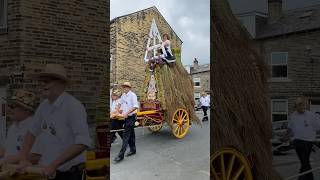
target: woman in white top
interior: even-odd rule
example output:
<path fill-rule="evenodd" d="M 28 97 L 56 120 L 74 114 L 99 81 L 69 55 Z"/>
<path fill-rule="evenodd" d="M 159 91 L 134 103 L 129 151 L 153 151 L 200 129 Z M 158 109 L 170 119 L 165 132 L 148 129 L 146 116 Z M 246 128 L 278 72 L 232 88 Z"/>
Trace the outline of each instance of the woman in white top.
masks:
<path fill-rule="evenodd" d="M 118 89 L 113 89 L 111 96 L 110 114 L 110 117 L 112 122 L 111 129 L 114 130 L 118 130 L 123 128 L 123 125 L 124 121 L 122 120 L 117 119 L 117 117 L 119 117 L 122 112 L 121 111 L 121 98 L 122 92 Z M 114 132 L 112 132 L 111 135 L 111 142 L 112 144 L 115 140 L 116 138 L 116 133 Z M 122 131 L 118 131 L 119 136 L 122 138 Z"/>
<path fill-rule="evenodd" d="M 8 131 L 4 146 L 2 148 L 3 158 L 0 162 L 0 166 L 5 163 L 17 163 L 19 160 L 16 155 L 18 154 L 22 147 L 23 140 L 28 131 L 33 124 L 33 115 L 35 108 L 35 94 L 27 91 L 18 90 L 12 98 L 8 100 L 9 107 L 9 119 L 13 122 L 8 129 Z M 34 164 L 38 163 L 41 156 L 41 153 L 38 138 L 35 144 L 32 149 L 32 152 L 29 157 L 29 161 Z"/>
<path fill-rule="evenodd" d="M 175 58 L 171 50 L 171 44 L 170 39 L 168 34 L 164 34 L 163 37 L 163 44 L 167 55 L 165 57 L 166 60 L 174 60 Z"/>

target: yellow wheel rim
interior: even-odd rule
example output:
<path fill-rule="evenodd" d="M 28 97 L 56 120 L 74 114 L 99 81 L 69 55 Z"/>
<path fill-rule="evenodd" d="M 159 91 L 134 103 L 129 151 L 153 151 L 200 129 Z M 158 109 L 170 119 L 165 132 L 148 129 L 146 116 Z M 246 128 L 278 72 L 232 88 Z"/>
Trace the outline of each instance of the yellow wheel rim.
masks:
<path fill-rule="evenodd" d="M 214 180 L 239 180 L 237 179 L 246 180 L 253 180 L 251 169 L 249 164 L 247 160 L 243 155 L 243 154 L 232 148 L 224 148 L 213 155 L 211 159 L 211 164 L 210 162 L 212 176 Z"/>
<path fill-rule="evenodd" d="M 173 114 L 172 121 L 172 131 L 175 137 L 180 138 L 184 138 L 187 133 L 190 127 L 190 122 L 189 113 L 184 109 L 179 109 Z"/>

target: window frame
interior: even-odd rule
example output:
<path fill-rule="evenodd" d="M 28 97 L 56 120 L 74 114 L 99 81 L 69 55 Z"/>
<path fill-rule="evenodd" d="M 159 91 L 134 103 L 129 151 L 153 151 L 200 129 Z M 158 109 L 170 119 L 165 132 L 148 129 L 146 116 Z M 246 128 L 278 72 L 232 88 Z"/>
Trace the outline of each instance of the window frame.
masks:
<path fill-rule="evenodd" d="M 283 99 L 278 98 L 276 99 L 271 99 L 271 107 L 270 111 L 271 115 L 271 121 L 272 123 L 276 122 L 280 122 L 278 121 L 273 121 L 273 115 L 276 114 L 281 115 L 285 115 L 287 116 L 287 120 L 284 121 L 288 121 L 288 114 L 289 116 L 288 107 L 289 103 L 288 105 L 288 99 L 283 98 Z M 273 112 L 273 102 L 275 101 L 285 101 L 286 105 L 286 113 Z"/>
<path fill-rule="evenodd" d="M 270 55 L 270 64 L 271 78 L 274 80 L 284 79 L 288 79 L 288 73 L 289 75 L 288 70 L 289 70 L 288 61 L 288 52 L 282 51 L 273 51 L 275 52 L 271 52 Z M 286 73 L 286 77 L 273 77 L 273 66 L 283 66 L 286 65 L 287 69 Z M 273 60 L 273 54 L 281 54 L 279 53 L 284 53 L 286 56 L 286 63 L 284 64 L 280 63 L 278 64 L 274 64 L 272 60 Z"/>
<path fill-rule="evenodd" d="M 194 99 L 196 100 L 200 99 L 201 95 L 200 96 L 200 92 L 194 92 Z M 197 93 L 198 96 L 196 96 Z"/>
<path fill-rule="evenodd" d="M 193 79 L 194 87 L 201 87 L 201 78 L 199 77 L 194 77 Z M 199 82 L 199 86 L 196 86 L 196 82 Z M 196 79 L 199 79 L 199 81 L 194 80 Z"/>

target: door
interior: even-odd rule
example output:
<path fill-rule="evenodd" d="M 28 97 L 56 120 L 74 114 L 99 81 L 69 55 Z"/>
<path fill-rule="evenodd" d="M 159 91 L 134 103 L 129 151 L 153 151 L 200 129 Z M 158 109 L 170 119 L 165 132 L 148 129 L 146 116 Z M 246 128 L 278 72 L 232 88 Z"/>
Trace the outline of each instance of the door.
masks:
<path fill-rule="evenodd" d="M 4 144 L 4 142 L 6 134 L 6 101 L 2 98 L 6 98 L 6 88 L 4 87 L 0 87 L 0 146 Z"/>

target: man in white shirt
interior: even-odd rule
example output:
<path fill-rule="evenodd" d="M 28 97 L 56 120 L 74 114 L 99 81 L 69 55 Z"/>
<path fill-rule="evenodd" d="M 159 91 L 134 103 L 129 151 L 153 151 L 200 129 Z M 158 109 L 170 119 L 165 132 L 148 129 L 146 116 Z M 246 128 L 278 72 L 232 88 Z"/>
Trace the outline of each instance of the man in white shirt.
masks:
<path fill-rule="evenodd" d="M 16 163 L 20 160 L 17 157 L 17 155 L 21 149 L 23 141 L 28 131 L 33 125 L 33 114 L 36 107 L 36 96 L 34 93 L 22 90 L 17 90 L 12 98 L 8 100 L 9 110 L 10 108 L 9 118 L 12 123 L 9 128 L 8 132 L 3 149 L 4 157 L 0 162 L 0 164 L 12 163 Z M 39 143 L 39 139 L 37 139 L 35 144 L 32 148 L 31 153 L 28 159 L 33 164 L 37 164 L 41 156 L 41 148 Z"/>
<path fill-rule="evenodd" d="M 316 131 L 320 129 L 320 117 L 316 114 L 306 110 L 306 101 L 304 97 L 300 97 L 296 99 L 295 106 L 296 111 L 291 114 L 289 118 L 288 128 L 287 132 L 286 137 L 289 137 L 289 135 L 293 135 L 295 149 L 301 164 L 300 173 L 307 171 L 311 169 L 310 161 L 309 161 L 312 148 L 314 142 L 316 137 Z M 313 180 L 313 176 L 312 172 L 307 174 L 299 177 L 299 180 Z"/>
<path fill-rule="evenodd" d="M 67 80 L 66 72 L 64 67 L 58 64 L 47 64 L 44 72 L 40 74 L 40 81 L 43 83 L 42 86 L 43 93 L 46 98 L 39 106 L 34 116 L 35 122 L 33 126 L 28 133 L 24 141 L 20 156 L 20 170 L 23 170 L 28 164 L 26 158 L 36 137 L 41 133 L 42 133 L 44 139 L 43 144 L 44 149 L 40 163 L 43 167 L 42 170 L 42 174 L 47 177 L 52 176 L 56 171 L 56 176 L 55 180 L 81 180 L 83 175 L 84 164 L 86 160 L 85 155 L 85 150 L 91 146 L 91 141 L 88 128 L 86 111 L 82 103 L 65 91 Z"/>
<path fill-rule="evenodd" d="M 203 110 L 204 116 L 202 120 L 203 121 L 208 121 L 208 117 L 207 112 L 209 105 L 209 99 L 207 97 L 205 92 L 202 92 L 202 94 L 200 98 L 200 102 L 202 110 Z"/>
<path fill-rule="evenodd" d="M 125 119 L 124 123 L 123 142 L 122 147 L 118 155 L 114 160 L 115 162 L 119 162 L 123 160 L 124 159 L 124 155 L 126 151 L 128 144 L 130 148 L 130 152 L 126 155 L 127 157 L 136 154 L 135 138 L 135 134 L 134 130 L 136 118 L 136 111 L 139 107 L 137 97 L 135 93 L 131 91 L 132 86 L 130 82 L 123 82 L 122 87 L 124 92 L 121 98 L 122 98 L 123 106 L 121 107 L 123 111 L 122 115 Z"/>

